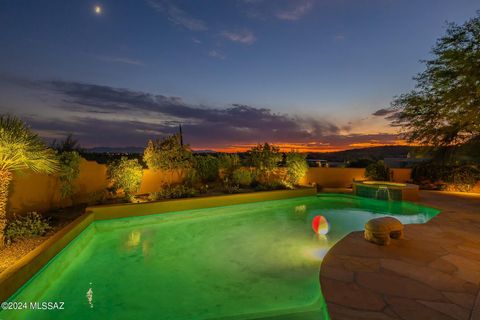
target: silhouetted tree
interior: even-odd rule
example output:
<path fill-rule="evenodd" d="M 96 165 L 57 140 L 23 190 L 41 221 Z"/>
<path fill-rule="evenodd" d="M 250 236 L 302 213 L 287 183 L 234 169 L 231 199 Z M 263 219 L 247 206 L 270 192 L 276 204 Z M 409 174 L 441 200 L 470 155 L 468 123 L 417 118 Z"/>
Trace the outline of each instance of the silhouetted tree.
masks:
<path fill-rule="evenodd" d="M 450 23 L 444 36 L 439 39 L 432 50 L 433 58 L 425 61 L 426 69 L 415 77 L 417 84 L 414 90 L 396 98 L 392 104 L 393 110 L 398 111 L 393 117 L 394 124 L 401 126 L 408 141 L 433 146 L 437 156 L 441 154 L 444 159 L 450 157 L 459 146 L 474 144 L 479 147 L 480 127 L 480 10 L 475 17 L 460 25 Z"/>

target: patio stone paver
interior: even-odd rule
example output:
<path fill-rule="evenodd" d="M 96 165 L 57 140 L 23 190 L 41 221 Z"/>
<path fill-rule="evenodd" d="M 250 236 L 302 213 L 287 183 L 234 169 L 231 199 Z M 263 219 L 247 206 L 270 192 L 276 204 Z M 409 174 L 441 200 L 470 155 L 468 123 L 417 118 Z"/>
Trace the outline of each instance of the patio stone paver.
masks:
<path fill-rule="evenodd" d="M 378 246 L 363 239 L 363 232 L 353 232 L 340 241 L 328 252 L 322 264 L 320 275 L 322 289 L 332 320 L 355 319 L 397 319 L 414 320 L 418 319 L 453 320 L 480 320 L 480 195 L 422 191 L 419 203 L 441 209 L 441 213 L 425 224 L 405 225 L 405 240 L 393 240 L 389 246 Z"/>

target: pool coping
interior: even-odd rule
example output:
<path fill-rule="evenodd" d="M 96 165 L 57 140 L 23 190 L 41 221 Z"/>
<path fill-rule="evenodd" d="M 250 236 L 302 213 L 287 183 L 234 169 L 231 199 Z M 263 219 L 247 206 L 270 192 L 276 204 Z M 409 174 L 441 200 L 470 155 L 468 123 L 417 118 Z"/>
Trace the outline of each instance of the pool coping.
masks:
<path fill-rule="evenodd" d="M 85 213 L 61 229 L 33 250 L 21 258 L 12 265 L 0 273 L 0 302 L 6 301 L 19 289 L 26 283 L 53 258 L 94 221 L 158 214 L 169 212 L 190 210 L 258 202 L 286 199 L 307 196 L 312 196 L 317 194 L 316 188 L 299 188 L 301 189 L 289 190 L 263 191 L 258 192 L 180 199 L 144 203 L 104 205 L 87 207 Z M 134 207 L 135 214 L 131 214 Z"/>
<path fill-rule="evenodd" d="M 410 224 L 405 226 L 405 240 L 393 241 L 390 246 L 384 247 L 374 245 L 363 239 L 363 232 L 352 232 L 340 240 L 329 250 L 322 263 L 319 278 L 331 320 L 356 319 L 463 319 L 480 320 L 480 271 L 475 263 L 480 260 L 480 251 L 475 249 L 480 243 L 480 237 L 476 236 L 480 228 L 479 195 L 460 194 L 456 193 L 422 191 L 420 199 L 416 203 L 437 209 L 441 212 L 425 224 Z M 429 295 L 420 297 L 418 292 L 423 292 Z"/>

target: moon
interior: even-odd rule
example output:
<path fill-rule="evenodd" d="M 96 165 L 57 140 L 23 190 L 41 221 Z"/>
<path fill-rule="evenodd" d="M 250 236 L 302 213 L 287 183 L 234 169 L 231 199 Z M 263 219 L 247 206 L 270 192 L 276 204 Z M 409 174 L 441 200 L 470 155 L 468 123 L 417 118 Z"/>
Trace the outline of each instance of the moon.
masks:
<path fill-rule="evenodd" d="M 100 5 L 96 5 L 95 4 L 94 9 L 95 14 L 100 15 L 102 12 L 102 7 Z"/>

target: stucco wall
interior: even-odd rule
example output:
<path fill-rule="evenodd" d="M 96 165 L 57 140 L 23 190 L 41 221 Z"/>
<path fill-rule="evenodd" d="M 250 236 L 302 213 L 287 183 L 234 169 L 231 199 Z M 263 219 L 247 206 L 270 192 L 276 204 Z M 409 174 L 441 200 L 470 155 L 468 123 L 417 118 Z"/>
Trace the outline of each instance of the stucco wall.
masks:
<path fill-rule="evenodd" d="M 313 167 L 308 170 L 307 176 L 302 181 L 302 183 L 307 184 L 315 183 L 320 186 L 333 188 L 338 187 L 342 188 L 351 187 L 353 180 L 365 180 L 365 168 L 339 168 L 317 167 Z M 402 168 L 400 169 L 391 169 L 391 181 L 404 183 L 411 180 L 411 169 Z"/>
<path fill-rule="evenodd" d="M 144 194 L 152 192 L 156 192 L 160 190 L 165 183 L 180 183 L 183 179 L 183 175 L 180 170 L 171 172 L 160 171 L 156 171 L 148 169 L 145 169 L 143 173 L 142 183 L 138 194 Z"/>
<path fill-rule="evenodd" d="M 23 172 L 15 175 L 11 188 L 9 200 L 9 212 L 46 211 L 55 208 L 71 205 L 73 201 L 70 199 L 62 200 L 60 194 L 60 185 L 56 175 L 48 175 L 29 172 Z M 75 194 L 73 198 L 75 202 L 84 202 L 97 197 L 101 193 L 108 187 L 107 172 L 107 166 L 93 161 L 89 161 L 82 159 L 80 163 L 80 174 L 74 182 Z M 162 184 L 168 182 L 172 183 L 181 181 L 182 177 L 181 172 L 165 172 L 146 169 L 143 176 L 141 187 L 139 193 L 148 193 L 157 191 L 161 189 Z"/>
<path fill-rule="evenodd" d="M 60 195 L 60 185 L 55 175 L 49 175 L 30 173 L 24 173 L 15 175 L 9 201 L 9 212 L 44 211 L 72 204 L 71 200 L 61 200 Z M 107 174 L 107 166 L 82 159 L 80 166 L 80 173 L 74 184 L 76 193 L 73 198 L 77 202 L 87 202 L 97 197 L 108 187 Z M 353 180 L 364 180 L 365 169 L 359 168 L 309 168 L 307 175 L 300 183 L 305 184 L 315 183 L 324 187 L 350 187 Z M 179 182 L 182 180 L 182 174 L 179 170 L 174 172 L 156 171 L 145 169 L 139 194 L 142 194 L 159 191 L 163 184 Z M 393 169 L 393 181 L 402 182 L 410 180 L 411 169 Z"/>
<path fill-rule="evenodd" d="M 302 181 L 303 183 L 308 184 L 315 183 L 320 186 L 325 187 L 351 187 L 353 180 L 364 180 L 365 168 L 331 168 L 317 167 L 313 167 L 308 170 L 306 177 Z"/>
<path fill-rule="evenodd" d="M 390 169 L 391 173 L 391 180 L 395 182 L 406 183 L 404 182 L 409 182 L 411 181 L 411 177 L 412 169 L 408 168 L 397 168 L 393 169 Z"/>
<path fill-rule="evenodd" d="M 23 172 L 15 175 L 11 188 L 9 203 L 9 212 L 42 211 L 71 204 L 71 200 L 62 200 L 60 194 L 60 185 L 56 175 L 48 175 L 29 172 Z M 80 173 L 74 184 L 76 192 L 74 198 L 78 201 L 84 201 L 93 193 L 103 190 L 107 187 L 106 170 L 106 165 L 101 165 L 95 162 L 82 159 L 80 163 Z"/>

